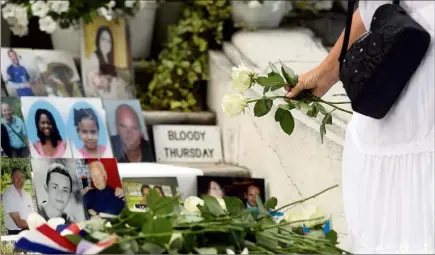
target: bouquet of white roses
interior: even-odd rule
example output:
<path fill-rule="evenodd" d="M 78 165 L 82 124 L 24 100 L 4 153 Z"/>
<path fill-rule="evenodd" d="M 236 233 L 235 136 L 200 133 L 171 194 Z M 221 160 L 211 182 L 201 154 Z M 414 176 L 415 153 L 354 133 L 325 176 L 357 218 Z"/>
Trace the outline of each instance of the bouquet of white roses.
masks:
<path fill-rule="evenodd" d="M 151 191 L 147 200 L 148 211 L 144 212 L 135 212 L 125 209 L 120 215 L 113 218 L 103 219 L 97 216 L 86 222 L 65 226 L 63 218 L 53 219 L 47 222 L 36 213 L 28 217 L 29 229 L 21 233 L 14 247 L 22 250 L 47 254 L 94 254 L 98 253 L 111 254 L 246 254 L 298 254 L 320 253 L 325 254 L 341 254 L 346 252 L 337 247 L 337 233 L 330 229 L 330 223 L 319 209 L 313 207 L 300 212 L 289 212 L 285 214 L 279 214 L 281 210 L 289 206 L 302 203 L 335 187 L 334 186 L 307 198 L 276 209 L 278 199 L 272 198 L 263 203 L 258 195 L 257 200 L 257 206 L 246 210 L 244 203 L 236 197 L 226 197 L 219 199 L 209 196 L 201 198 L 195 197 L 188 197 L 181 206 L 178 198 L 166 197 L 160 197 L 156 191 Z M 277 214 L 281 215 L 278 220 L 273 220 Z"/>
<path fill-rule="evenodd" d="M 329 102 L 313 95 L 308 90 L 302 91 L 295 99 L 290 99 L 284 96 L 267 96 L 268 91 L 275 91 L 286 86 L 293 87 L 298 83 L 298 76 L 288 67 L 281 62 L 281 67 L 279 70 L 274 64 L 270 63 L 271 72 L 264 76 L 260 76 L 255 72 L 242 64 L 232 70 L 233 91 L 224 96 L 222 102 L 222 108 L 226 115 L 231 117 L 243 114 L 250 103 L 254 103 L 254 116 L 259 117 L 264 116 L 270 112 L 272 108 L 274 100 L 283 100 L 283 104 L 280 104 L 275 113 L 275 121 L 279 122 L 282 129 L 286 134 L 290 135 L 294 132 L 295 124 L 291 111 L 295 109 L 304 111 L 309 117 L 317 118 L 319 114 L 324 115 L 320 127 L 320 135 L 323 143 L 323 137 L 326 133 L 326 125 L 332 125 L 332 112 L 336 110 L 346 112 L 351 114 L 352 112 L 337 106 L 341 104 L 348 104 L 351 102 Z M 243 92 L 255 85 L 263 86 L 263 97 L 259 98 L 246 98 Z M 327 110 L 324 105 L 330 106 L 332 110 Z"/>

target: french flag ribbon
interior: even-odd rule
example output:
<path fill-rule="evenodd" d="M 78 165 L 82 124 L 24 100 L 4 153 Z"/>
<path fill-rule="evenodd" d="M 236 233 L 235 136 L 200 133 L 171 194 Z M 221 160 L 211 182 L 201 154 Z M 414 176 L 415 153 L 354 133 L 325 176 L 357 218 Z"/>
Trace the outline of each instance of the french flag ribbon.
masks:
<path fill-rule="evenodd" d="M 116 236 L 112 236 L 107 240 L 101 241 L 95 244 L 85 240 L 80 241 L 77 247 L 76 254 L 97 254 L 101 252 L 112 245 L 117 241 L 117 237 Z"/>
<path fill-rule="evenodd" d="M 86 235 L 86 231 L 82 229 L 81 228 L 77 223 L 74 223 L 70 224 L 57 225 L 56 230 L 61 236 L 72 235 L 77 235 L 84 236 Z"/>
<path fill-rule="evenodd" d="M 19 234 L 19 238 L 15 244 L 15 247 L 22 250 L 40 253 L 45 254 L 74 254 L 76 250 L 76 245 L 46 224 L 42 224 L 34 230 L 28 230 L 24 231 Z"/>
<path fill-rule="evenodd" d="M 331 225 L 330 220 L 327 220 L 324 224 L 323 229 L 322 229 L 324 234 L 326 235 L 331 229 Z M 306 235 L 310 233 L 311 232 L 311 228 L 310 230 L 304 223 L 303 225 L 303 229 L 304 235 Z"/>

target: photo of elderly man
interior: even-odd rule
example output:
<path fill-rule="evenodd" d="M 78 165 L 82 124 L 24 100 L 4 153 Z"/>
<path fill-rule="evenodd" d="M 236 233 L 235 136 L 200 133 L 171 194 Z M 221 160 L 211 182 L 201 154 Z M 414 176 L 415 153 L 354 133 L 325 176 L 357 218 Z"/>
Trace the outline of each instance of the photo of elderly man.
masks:
<path fill-rule="evenodd" d="M 253 184 L 252 184 L 247 187 L 244 197 L 246 201 L 246 203 L 245 204 L 247 209 L 251 208 L 252 207 L 257 207 L 256 197 L 257 195 L 261 195 L 261 192 L 259 187 Z"/>
<path fill-rule="evenodd" d="M 105 108 L 108 115 L 109 129 L 111 133 L 111 138 L 113 149 L 115 156 L 120 163 L 131 162 L 155 162 L 150 142 L 147 139 L 147 135 L 143 118 L 141 116 L 140 103 L 136 100 L 119 101 L 117 100 L 105 100 L 104 103 Z"/>
<path fill-rule="evenodd" d="M 5 230 L 7 235 L 16 235 L 28 228 L 27 220 L 27 216 L 34 211 L 34 205 L 32 195 L 31 180 L 25 176 L 30 176 L 29 164 L 28 159 L 14 159 L 14 164 L 9 164 L 11 160 L 3 157 L 1 161 L 3 175 L 2 176 L 2 183 L 9 183 L 5 178 L 10 176 L 11 185 L 6 184 L 6 189 L 2 195 L 2 202 L 4 217 L 4 224 L 2 224 Z M 27 175 L 25 168 L 29 169 Z"/>
<path fill-rule="evenodd" d="M 90 216 L 101 215 L 101 214 L 118 215 L 125 206 L 123 191 L 121 187 L 121 183 L 117 171 L 115 172 L 108 173 L 105 165 L 101 162 L 103 161 L 107 164 L 115 164 L 112 169 L 116 169 L 116 160 L 112 159 L 102 159 L 93 161 L 89 164 L 88 169 L 93 186 L 89 187 L 85 187 L 82 191 L 84 204 Z M 109 185 L 109 181 L 116 183 L 113 187 Z"/>
<path fill-rule="evenodd" d="M 1 97 L 1 123 L 5 130 L 6 129 L 9 141 L 8 157 L 13 158 L 25 158 L 29 157 L 29 153 L 27 135 L 26 128 L 23 121 L 22 117 L 20 100 L 17 98 L 9 98 Z M 7 141 L 1 141 L 4 143 Z"/>

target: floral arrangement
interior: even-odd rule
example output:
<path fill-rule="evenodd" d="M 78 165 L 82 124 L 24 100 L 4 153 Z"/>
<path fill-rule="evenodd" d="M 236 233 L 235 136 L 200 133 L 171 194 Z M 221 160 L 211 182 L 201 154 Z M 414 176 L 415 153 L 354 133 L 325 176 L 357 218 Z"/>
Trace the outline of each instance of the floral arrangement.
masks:
<path fill-rule="evenodd" d="M 330 229 L 330 222 L 320 210 L 314 207 L 300 212 L 292 212 L 280 213 L 284 208 L 301 203 L 337 186 L 334 186 L 307 198 L 276 209 L 278 199 L 272 198 L 264 203 L 257 196 L 257 207 L 245 209 L 243 202 L 235 197 L 225 197 L 219 200 L 210 196 L 206 196 L 201 199 L 197 197 L 188 197 L 181 205 L 178 198 L 160 197 L 156 191 L 151 191 L 148 197 L 148 209 L 144 212 L 133 212 L 126 209 L 118 216 L 104 219 L 97 216 L 86 222 L 63 225 L 64 220 L 60 218 L 52 219 L 47 222 L 37 214 L 30 215 L 28 219 L 29 230 L 21 232 L 14 248 L 47 254 L 94 254 L 98 253 L 113 254 L 220 254 L 281 254 L 296 253 L 307 254 L 311 253 L 334 254 L 348 253 L 337 247 L 337 233 Z"/>
<path fill-rule="evenodd" d="M 269 63 L 271 70 L 266 76 L 260 76 L 254 71 L 248 68 L 242 63 L 237 67 L 233 67 L 232 72 L 232 92 L 230 92 L 223 97 L 221 106 L 226 115 L 231 117 L 243 114 L 250 103 L 255 103 L 254 108 L 254 116 L 259 117 L 264 116 L 270 112 L 272 108 L 274 100 L 283 100 L 283 104 L 280 104 L 275 113 L 275 121 L 279 122 L 282 129 L 286 134 L 290 135 L 294 132 L 295 124 L 291 110 L 295 109 L 304 111 L 307 115 L 313 118 L 317 118 L 320 112 L 323 117 L 320 127 L 320 135 L 323 144 L 323 138 L 326 133 L 326 125 L 332 125 L 332 112 L 337 110 L 352 114 L 352 112 L 337 106 L 341 104 L 348 104 L 351 102 L 329 102 L 313 95 L 308 90 L 302 91 L 295 99 L 290 99 L 284 96 L 267 96 L 268 92 L 284 88 L 285 86 L 294 87 L 298 82 L 298 77 L 292 70 L 281 62 L 281 67 L 279 70 L 274 64 Z M 259 98 L 248 98 L 242 93 L 255 85 L 263 86 L 263 97 Z M 329 110 L 324 105 L 327 105 L 333 109 Z"/>
<path fill-rule="evenodd" d="M 40 30 L 50 34 L 54 32 L 59 27 L 64 29 L 77 24 L 82 19 L 86 22 L 91 22 L 93 17 L 97 15 L 101 15 L 110 20 L 119 15 L 133 15 L 139 10 L 145 7 L 146 3 L 157 2 L 148 0 L 94 0 L 90 1 L 76 0 L 1 0 L 2 16 L 7 22 L 13 34 L 21 37 L 28 34 L 28 26 L 30 18 L 35 17 L 39 18 L 39 26 Z"/>

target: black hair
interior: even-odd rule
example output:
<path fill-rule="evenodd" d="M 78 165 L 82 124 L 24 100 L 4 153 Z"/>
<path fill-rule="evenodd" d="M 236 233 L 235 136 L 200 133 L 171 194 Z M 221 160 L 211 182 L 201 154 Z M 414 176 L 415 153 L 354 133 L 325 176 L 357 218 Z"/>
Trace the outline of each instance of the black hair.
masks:
<path fill-rule="evenodd" d="M 143 191 L 145 188 L 150 189 L 150 186 L 148 185 L 144 185 L 146 184 L 142 185 L 140 190 L 141 190 L 142 195 L 144 195 Z"/>
<path fill-rule="evenodd" d="M 161 191 L 162 195 L 162 196 L 166 196 L 165 195 L 161 186 L 157 186 L 157 185 L 152 188 L 154 189 L 159 189 Z"/>
<path fill-rule="evenodd" d="M 105 75 L 117 76 L 114 64 L 114 39 L 111 31 L 109 27 L 107 26 L 100 26 L 97 31 L 97 33 L 95 39 L 95 46 L 96 50 L 95 52 L 97 56 L 99 63 L 99 68 L 100 74 Z M 111 49 L 107 55 L 108 62 L 107 63 L 104 59 L 103 54 L 101 51 L 99 43 L 102 35 L 105 30 L 110 35 L 111 41 Z"/>
<path fill-rule="evenodd" d="M 62 164 L 55 163 L 51 165 L 48 171 L 46 178 L 46 184 L 48 189 L 48 187 L 52 172 L 53 173 L 58 173 L 67 177 L 68 177 L 70 184 L 70 194 L 72 191 L 72 179 L 69 173 L 66 169 Z"/>
<path fill-rule="evenodd" d="M 87 118 L 95 121 L 98 131 L 99 129 L 99 125 L 97 116 L 94 111 L 90 108 L 85 108 L 83 109 L 74 109 L 74 125 L 78 128 L 80 121 Z"/>
<path fill-rule="evenodd" d="M 134 115 L 137 122 L 138 127 L 140 130 L 141 126 L 139 116 L 137 114 L 134 108 L 131 106 L 127 104 L 121 104 L 116 108 L 115 115 L 115 119 L 117 126 L 119 123 L 119 118 L 118 118 L 120 110 L 123 108 L 126 108 L 131 111 Z"/>
<path fill-rule="evenodd" d="M 13 168 L 12 167 L 11 174 L 11 178 L 15 172 L 21 172 L 25 177 L 25 172 L 21 169 L 17 167 Z"/>
<path fill-rule="evenodd" d="M 37 133 L 37 135 L 39 139 L 42 144 L 45 144 L 46 140 L 46 136 L 39 129 L 38 125 L 42 114 L 45 114 L 48 118 L 51 123 L 52 127 L 52 132 L 49 138 L 53 146 L 55 147 L 58 145 L 58 141 L 62 140 L 62 137 L 61 137 L 55 120 L 51 112 L 45 109 L 37 109 L 36 113 L 35 114 L 35 122 Z"/>

